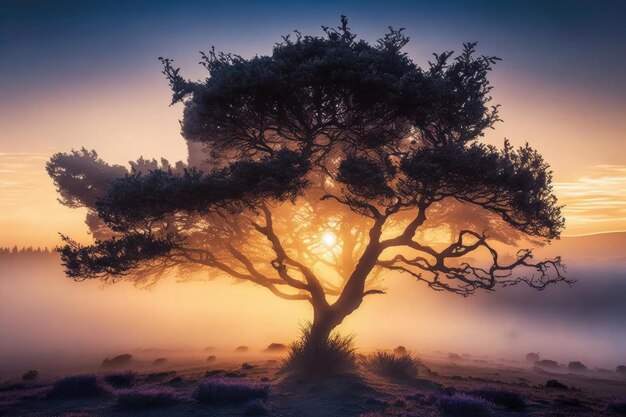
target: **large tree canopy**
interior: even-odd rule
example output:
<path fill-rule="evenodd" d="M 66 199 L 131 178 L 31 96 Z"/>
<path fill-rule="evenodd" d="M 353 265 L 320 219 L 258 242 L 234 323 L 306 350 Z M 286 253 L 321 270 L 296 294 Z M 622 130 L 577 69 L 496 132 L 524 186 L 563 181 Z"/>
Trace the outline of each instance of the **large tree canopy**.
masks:
<path fill-rule="evenodd" d="M 55 154 L 46 166 L 66 206 L 87 207 L 96 242 L 85 247 L 65 237 L 66 245 L 60 249 L 67 274 L 75 279 L 124 277 L 147 283 L 169 268 L 177 268 L 179 274 L 225 275 L 262 286 L 284 299 L 307 300 L 315 307 L 314 330 L 323 337 L 361 304 L 366 295 L 382 293 L 379 280 L 385 271 L 406 273 L 434 289 L 464 294 L 522 282 L 538 289 L 565 279 L 560 259 L 534 261 L 531 249 L 520 249 L 515 256 L 500 253 L 494 241 L 516 244 L 521 236 L 547 241 L 558 238 L 564 223 L 557 200 L 552 193 L 551 172 L 539 153 L 527 146 L 515 150 L 506 140 L 502 150 L 479 142 L 485 130 L 499 121 L 497 106 L 490 106 L 490 86 L 487 76 L 497 58 L 476 55 L 475 44 L 465 44 L 462 52 L 436 54 L 426 68 L 420 68 L 402 50 L 408 40 L 403 31 L 392 29 L 374 45 L 355 38 L 344 17 L 338 29 L 324 28 L 324 36 L 285 36 L 269 56 L 243 57 L 211 51 L 201 57 L 209 76 L 198 83 L 183 78 L 171 59 L 161 59 L 176 102 L 183 104 L 182 135 L 188 141 L 202 144 L 203 162 L 199 166 L 140 160 L 132 164 L 132 170 L 106 164 L 93 152 L 84 150 Z M 446 243 L 429 241 L 426 231 L 444 227 L 450 237 Z"/>

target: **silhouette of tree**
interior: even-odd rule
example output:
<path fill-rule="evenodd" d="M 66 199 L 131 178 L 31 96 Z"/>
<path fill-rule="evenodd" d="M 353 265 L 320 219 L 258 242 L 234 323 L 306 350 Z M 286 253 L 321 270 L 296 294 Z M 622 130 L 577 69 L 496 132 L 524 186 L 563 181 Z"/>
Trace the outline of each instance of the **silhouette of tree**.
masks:
<path fill-rule="evenodd" d="M 199 166 L 140 160 L 132 164 L 132 170 L 106 164 L 91 150 L 55 154 L 46 166 L 66 206 L 89 208 L 88 223 L 97 234 L 95 244 L 85 247 L 66 237 L 60 250 L 67 275 L 76 279 L 123 277 L 148 285 L 172 267 L 181 275 L 228 276 L 260 285 L 283 299 L 308 301 L 313 307 L 312 339 L 322 340 L 364 301 L 365 296 L 384 293 L 380 282 L 384 272 L 403 272 L 432 288 L 465 295 L 523 282 L 539 291 L 553 283 L 566 280 L 560 258 L 535 262 L 529 248 L 504 261 L 486 230 L 494 230 L 500 241 L 516 242 L 521 235 L 545 241 L 558 238 L 564 222 L 551 185 L 551 172 L 539 153 L 527 145 L 515 150 L 506 140 L 503 149 L 479 143 L 484 131 L 498 121 L 498 106 L 489 106 L 491 87 L 486 76 L 499 58 L 476 55 L 474 43 L 465 44 L 462 53 L 444 52 L 435 56 L 425 69 L 418 67 L 402 50 L 410 38 L 392 27 L 375 45 L 356 38 L 343 16 L 338 29 L 323 27 L 324 36 L 285 36 L 269 56 L 244 57 L 211 51 L 201 59 L 210 76 L 196 83 L 183 78 L 170 59 L 160 58 L 173 93 L 172 104 L 183 103 L 182 135 L 188 142 L 202 144 L 203 158 L 190 154 L 190 160 L 203 160 Z M 460 206 L 472 208 L 471 216 L 458 219 L 464 225 L 446 245 L 435 244 L 419 238 L 430 217 L 436 225 L 456 223 L 451 213 Z M 469 257 L 482 253 L 482 261 Z"/>

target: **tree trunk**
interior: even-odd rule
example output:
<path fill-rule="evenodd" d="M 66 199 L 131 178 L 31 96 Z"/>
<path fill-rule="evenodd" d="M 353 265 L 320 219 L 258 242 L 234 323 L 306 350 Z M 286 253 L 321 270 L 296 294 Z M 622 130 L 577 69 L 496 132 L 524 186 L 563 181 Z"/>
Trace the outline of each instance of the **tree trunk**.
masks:
<path fill-rule="evenodd" d="M 321 305 L 313 304 L 314 314 L 314 318 L 311 327 L 311 342 L 318 346 L 324 346 L 328 340 L 331 333 L 352 311 L 348 312 L 342 309 L 337 309 L 336 306 Z"/>
<path fill-rule="evenodd" d="M 338 324 L 333 319 L 333 315 L 329 307 L 324 308 L 319 306 L 314 306 L 314 318 L 311 327 L 311 343 L 317 346 L 322 346 L 326 344 L 332 331 Z"/>

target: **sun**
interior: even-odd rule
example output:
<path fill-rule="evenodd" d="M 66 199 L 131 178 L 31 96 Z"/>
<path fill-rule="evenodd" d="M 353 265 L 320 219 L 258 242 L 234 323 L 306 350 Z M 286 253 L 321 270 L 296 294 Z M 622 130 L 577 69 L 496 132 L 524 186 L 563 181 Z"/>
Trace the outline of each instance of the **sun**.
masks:
<path fill-rule="evenodd" d="M 325 231 L 323 234 L 321 239 L 323 244 L 327 247 L 330 248 L 334 247 L 337 243 L 337 236 L 331 231 Z"/>

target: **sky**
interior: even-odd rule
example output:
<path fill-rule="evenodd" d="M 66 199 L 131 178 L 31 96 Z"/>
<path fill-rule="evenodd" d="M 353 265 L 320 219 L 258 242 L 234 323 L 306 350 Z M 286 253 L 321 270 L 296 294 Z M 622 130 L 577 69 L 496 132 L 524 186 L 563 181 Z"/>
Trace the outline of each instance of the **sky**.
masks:
<path fill-rule="evenodd" d="M 337 25 L 341 14 L 348 15 L 353 31 L 367 41 L 376 41 L 389 26 L 404 27 L 411 40 L 405 49 L 418 64 L 425 65 L 432 52 L 459 50 L 463 42 L 479 41 L 479 52 L 503 58 L 491 75 L 494 102 L 502 105 L 502 122 L 484 140 L 500 145 L 505 137 L 519 146 L 527 141 L 544 155 L 554 172 L 556 194 L 565 206 L 566 236 L 626 230 L 626 80 L 626 33 L 622 20 L 624 8 L 618 1 L 384 1 L 261 1 L 176 1 L 97 2 L 91 1 L 0 1 L 0 234 L 0 246 L 53 246 L 59 243 L 58 232 L 85 237 L 84 211 L 65 208 L 57 202 L 54 187 L 44 171 L 45 161 L 54 153 L 84 147 L 97 150 L 103 160 L 123 164 L 138 157 L 186 160 L 186 146 L 178 131 L 182 106 L 169 106 L 170 93 L 157 59 L 160 55 L 173 58 L 189 79 L 205 77 L 197 52 L 211 47 L 247 57 L 269 54 L 274 43 L 295 28 L 306 34 L 321 34 L 320 25 Z"/>

